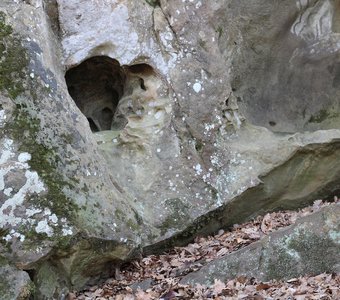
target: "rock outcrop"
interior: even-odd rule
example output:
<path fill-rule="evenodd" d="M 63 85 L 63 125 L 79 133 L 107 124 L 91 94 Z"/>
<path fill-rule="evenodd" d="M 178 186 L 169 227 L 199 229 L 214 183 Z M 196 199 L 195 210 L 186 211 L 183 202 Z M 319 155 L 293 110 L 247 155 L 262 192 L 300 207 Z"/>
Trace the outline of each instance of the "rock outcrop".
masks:
<path fill-rule="evenodd" d="M 182 284 L 202 284 L 208 286 L 214 283 L 214 278 L 223 281 L 241 276 L 253 277 L 263 281 L 268 281 L 274 279 L 286 279 L 294 278 L 305 275 L 315 275 L 326 272 L 340 272 L 340 222 L 339 217 L 340 209 L 340 205 L 333 205 L 301 219 L 295 224 L 270 234 L 259 241 L 251 244 L 239 250 L 207 264 L 198 271 L 185 276 L 181 281 Z"/>
<path fill-rule="evenodd" d="M 120 261 L 127 258 L 141 244 L 138 226 L 137 214 L 129 204 L 132 200 L 115 186 L 114 177 L 110 178 L 108 168 L 97 148 L 96 140 L 88 128 L 88 122 L 81 114 L 76 105 L 68 94 L 64 77 L 65 73 L 61 63 L 60 49 L 57 38 L 52 30 L 45 3 L 37 1 L 27 3 L 21 2 L 5 1 L 0 3 L 0 77 L 1 104 L 0 109 L 0 138 L 1 142 L 0 159 L 0 216 L 1 258 L 20 269 L 29 271 L 37 285 L 37 296 L 43 298 L 51 299 L 61 294 L 65 287 L 82 287 L 88 278 L 102 272 L 108 261 Z"/>
<path fill-rule="evenodd" d="M 147 253 L 188 241 L 197 233 L 207 233 L 266 211 L 282 208 L 298 208 L 318 198 L 331 197 L 340 190 L 340 170 L 339 149 L 340 127 L 338 77 L 339 14 L 337 1 L 326 0 L 300 1 L 209 1 L 188 0 L 160 1 L 5 0 L 0 3 L 0 218 L 1 256 L 21 270 L 30 270 L 40 298 L 52 298 L 65 292 L 65 288 L 80 288 L 91 278 L 103 273 L 108 263 L 119 263 L 143 251 Z"/>

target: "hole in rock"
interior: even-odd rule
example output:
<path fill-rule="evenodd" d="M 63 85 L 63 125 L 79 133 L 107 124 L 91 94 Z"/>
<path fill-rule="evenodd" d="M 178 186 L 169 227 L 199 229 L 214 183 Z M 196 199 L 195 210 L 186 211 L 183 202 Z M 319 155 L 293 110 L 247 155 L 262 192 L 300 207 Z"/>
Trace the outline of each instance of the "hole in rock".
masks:
<path fill-rule="evenodd" d="M 86 60 L 77 66 L 71 69 L 66 72 L 65 78 L 69 93 L 79 108 L 89 121 L 89 125 L 92 131 L 95 132 L 106 130 L 110 130 L 116 109 L 121 98 L 123 96 L 126 78 L 124 70 L 120 65 L 118 61 L 106 56 L 96 56 Z"/>
<path fill-rule="evenodd" d="M 145 92 L 146 90 L 146 88 L 144 84 L 144 81 L 141 77 L 140 79 L 140 84 L 141 90 L 142 88 Z"/>
<path fill-rule="evenodd" d="M 89 121 L 90 128 L 92 132 L 98 132 L 99 130 L 95 123 L 94 122 L 91 118 L 88 118 L 88 123 Z"/>
<path fill-rule="evenodd" d="M 96 56 L 86 60 L 77 66 L 66 71 L 65 78 L 69 93 L 78 107 L 88 120 L 90 129 L 94 132 L 106 130 L 120 130 L 124 128 L 129 120 L 134 121 L 142 119 L 145 108 L 144 105 L 154 97 L 154 90 L 157 74 L 151 66 L 145 63 L 128 66 L 120 66 L 118 61 L 106 56 Z"/>
<path fill-rule="evenodd" d="M 129 71 L 132 73 L 139 74 L 143 74 L 149 76 L 154 74 L 154 70 L 150 65 L 141 63 L 143 64 L 138 64 L 130 66 L 129 67 Z"/>
<path fill-rule="evenodd" d="M 36 273 L 37 272 L 33 269 L 27 269 L 29 270 L 25 270 L 23 271 L 27 272 L 31 280 L 34 282 Z"/>

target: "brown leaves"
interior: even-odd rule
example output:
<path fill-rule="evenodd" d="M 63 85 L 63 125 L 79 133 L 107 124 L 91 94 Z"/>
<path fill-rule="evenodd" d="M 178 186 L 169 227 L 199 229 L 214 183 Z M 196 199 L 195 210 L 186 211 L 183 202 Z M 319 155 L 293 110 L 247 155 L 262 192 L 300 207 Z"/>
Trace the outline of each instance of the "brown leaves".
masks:
<path fill-rule="evenodd" d="M 266 283 L 261 283 L 256 286 L 256 291 L 266 290 L 270 288 L 272 286 Z"/>
<path fill-rule="evenodd" d="M 285 282 L 272 281 L 268 282 L 260 282 L 253 278 L 247 278 L 243 276 L 225 282 L 215 279 L 214 284 L 209 287 L 198 285 L 194 287 L 179 284 L 180 279 L 188 273 L 199 270 L 205 263 L 228 254 L 258 240 L 263 236 L 281 227 L 293 224 L 299 217 L 307 215 L 318 210 L 322 207 L 330 205 L 317 199 L 314 204 L 299 211 L 292 211 L 268 213 L 263 217 L 258 217 L 253 221 L 240 225 L 234 225 L 231 231 L 220 230 L 215 236 L 197 237 L 194 242 L 184 247 L 175 248 L 168 253 L 161 255 L 151 255 L 126 266 L 119 272 L 121 280 L 111 279 L 99 287 L 95 286 L 77 295 L 73 293 L 69 293 L 69 300 L 102 300 L 106 299 L 113 300 L 152 300 L 161 299 L 165 300 L 182 299 L 236 299 L 256 300 L 273 299 L 293 299 L 297 300 L 330 299 L 340 299 L 340 276 L 333 274 L 322 274 L 312 277 L 293 278 Z M 141 288 L 133 287 L 138 281 Z M 340 202 L 336 197 L 335 202 Z"/>
<path fill-rule="evenodd" d="M 151 292 L 144 292 L 144 291 L 139 289 L 135 295 L 136 295 L 136 300 L 150 300 L 155 299 L 156 294 Z"/>
<path fill-rule="evenodd" d="M 333 299 L 340 299 L 340 276 L 333 274 L 320 274 L 319 276 L 294 278 L 285 282 L 279 281 L 259 282 L 252 278 L 247 278 L 242 276 L 225 283 L 217 279 L 211 287 L 206 287 L 198 284 L 194 287 L 185 285 L 181 285 L 174 281 L 170 282 L 168 286 L 165 286 L 161 283 L 145 291 L 140 289 L 133 291 L 127 287 L 119 292 L 113 293 L 109 295 L 103 296 L 102 291 L 98 292 L 89 292 L 79 295 L 77 299 L 88 300 L 102 300 L 106 299 L 115 300 L 156 300 L 195 299 L 199 300 L 208 299 L 223 299 L 234 300 L 243 299 L 247 300 L 282 299 L 308 300 Z"/>

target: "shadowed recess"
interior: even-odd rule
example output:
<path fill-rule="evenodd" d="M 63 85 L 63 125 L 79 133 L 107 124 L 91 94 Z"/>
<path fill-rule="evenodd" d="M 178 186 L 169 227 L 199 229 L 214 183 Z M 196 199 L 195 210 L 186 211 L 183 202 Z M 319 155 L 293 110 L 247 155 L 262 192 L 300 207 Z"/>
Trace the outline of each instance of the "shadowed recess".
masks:
<path fill-rule="evenodd" d="M 111 124 L 118 104 L 120 99 L 123 95 L 126 77 L 123 68 L 121 68 L 118 61 L 106 56 L 96 56 L 86 60 L 77 66 L 67 71 L 65 77 L 69 93 L 78 107 L 86 117 L 88 119 L 91 130 L 95 132 L 111 129 Z"/>

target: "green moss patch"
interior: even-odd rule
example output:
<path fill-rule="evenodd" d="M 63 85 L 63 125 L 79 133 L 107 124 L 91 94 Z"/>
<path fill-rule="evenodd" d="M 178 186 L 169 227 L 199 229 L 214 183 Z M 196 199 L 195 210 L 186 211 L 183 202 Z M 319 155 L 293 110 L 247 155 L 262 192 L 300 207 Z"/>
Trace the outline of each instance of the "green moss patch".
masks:
<path fill-rule="evenodd" d="M 180 199 L 178 198 L 174 198 L 176 199 L 170 199 L 165 202 L 166 205 L 171 213 L 169 215 L 159 227 L 160 230 L 162 235 L 164 234 L 170 229 L 174 228 L 179 229 L 183 228 L 183 224 L 186 224 L 189 218 L 188 210 L 188 206 Z"/>
<path fill-rule="evenodd" d="M 159 0 L 145 0 L 149 5 L 153 7 L 160 6 Z"/>
<path fill-rule="evenodd" d="M 326 120 L 331 118 L 335 118 L 339 116 L 339 114 L 337 113 L 333 113 L 329 112 L 325 109 L 322 109 L 317 113 L 316 114 L 311 116 L 309 120 L 309 123 L 320 123 Z"/>
<path fill-rule="evenodd" d="M 0 11 L 0 91 L 6 91 L 10 98 L 15 99 L 19 95 L 24 92 L 23 81 L 25 80 L 26 74 L 25 69 L 28 65 L 29 61 L 28 56 L 26 51 L 22 45 L 20 40 L 17 35 L 14 34 L 11 26 L 6 23 L 6 17 L 5 13 Z"/>
<path fill-rule="evenodd" d="M 15 34 L 11 26 L 6 23 L 6 17 L 5 13 L 0 11 L 0 92 L 5 92 L 17 105 L 12 115 L 12 121 L 8 122 L 4 129 L 4 133 L 12 139 L 21 143 L 19 147 L 19 152 L 27 152 L 31 154 L 30 167 L 38 173 L 48 191 L 45 195 L 31 196 L 30 202 L 37 206 L 50 208 L 52 212 L 61 217 L 73 218 L 78 207 L 67 198 L 62 191 L 64 187 L 70 186 L 70 184 L 64 180 L 57 170 L 60 158 L 54 149 L 50 148 L 39 142 L 38 135 L 41 131 L 39 117 L 33 117 L 40 109 L 34 105 L 37 95 L 45 95 L 47 92 L 44 86 L 38 83 L 29 76 L 28 72 L 29 56 L 26 49 L 22 45 L 20 36 Z M 17 97 L 22 94 L 25 94 L 25 105 L 22 100 Z M 70 136 L 66 140 L 71 141 Z"/>
<path fill-rule="evenodd" d="M 308 273 L 314 275 L 319 273 L 322 271 L 328 271 L 332 270 L 332 267 L 337 264 L 337 255 L 338 249 L 334 243 L 329 237 L 316 234 L 304 229 L 300 228 L 292 236 L 278 242 L 269 253 L 264 253 L 264 255 L 269 257 L 266 267 L 267 276 L 267 280 L 297 277 L 301 275 L 301 273 Z"/>

